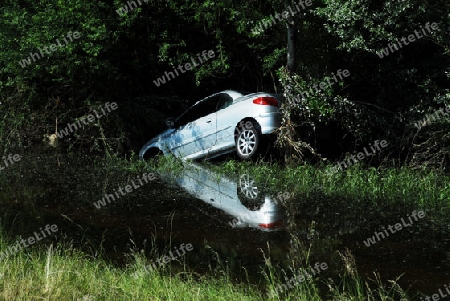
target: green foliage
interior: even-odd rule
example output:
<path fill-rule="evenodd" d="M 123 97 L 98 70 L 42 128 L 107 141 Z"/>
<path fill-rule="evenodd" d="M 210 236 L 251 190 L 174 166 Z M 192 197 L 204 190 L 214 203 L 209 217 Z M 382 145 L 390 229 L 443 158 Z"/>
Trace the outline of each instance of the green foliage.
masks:
<path fill-rule="evenodd" d="M 18 81 L 29 83 L 36 79 L 46 82 L 63 82 L 67 85 L 79 87 L 86 84 L 83 80 L 74 82 L 74 76 L 86 77 L 97 71 L 88 67 L 95 63 L 98 66 L 109 67 L 105 60 L 99 60 L 98 55 L 104 50 L 102 44 L 108 40 L 106 25 L 104 21 L 92 14 L 92 12 L 104 8 L 101 3 L 95 5 L 78 0 L 58 4 L 47 1 L 36 3 L 32 3 L 19 9 L 17 4 L 11 6 L 7 4 L 3 9 L 1 26 L 10 29 L 4 32 L 6 42 L 2 46 L 3 59 L 6 66 L 5 71 Z M 22 69 L 18 62 L 26 58 L 31 53 L 38 53 L 42 49 L 56 43 L 57 38 L 61 41 L 63 36 L 65 37 L 69 31 L 78 31 L 82 37 L 69 43 L 49 54 L 43 51 L 44 56 Z M 7 82 L 10 87 L 14 82 Z M 62 60 L 66 64 L 61 64 Z"/>
<path fill-rule="evenodd" d="M 386 0 L 373 3 L 367 0 L 352 1 L 330 0 L 325 0 L 323 5 L 315 10 L 315 15 L 326 20 L 325 29 L 330 33 L 339 37 L 340 42 L 338 48 L 347 51 L 357 50 L 374 54 L 381 47 L 386 47 L 387 42 L 393 42 L 397 39 L 410 33 L 417 29 L 426 22 L 436 22 L 443 28 L 448 25 L 449 17 L 438 8 L 448 7 L 447 1 L 438 1 L 432 4 L 427 2 L 412 0 L 397 2 L 388 1 Z M 442 31 L 437 33 L 432 40 L 437 40 L 445 33 Z"/>
<path fill-rule="evenodd" d="M 295 152 L 301 153 L 301 145 L 314 148 L 299 136 L 302 131 L 298 126 L 306 123 L 314 127 L 320 122 L 334 121 L 351 137 L 352 143 L 344 146 L 344 150 L 350 151 L 355 147 L 382 135 L 386 139 L 395 140 L 400 136 L 405 136 L 411 121 L 419 119 L 420 112 L 436 110 L 438 106 L 436 95 L 449 94 L 448 85 L 443 84 L 449 80 L 448 34 L 446 30 L 450 23 L 450 16 L 441 9 L 450 6 L 444 1 L 434 4 L 412 0 L 396 3 L 385 1 L 375 3 L 363 0 L 357 1 L 323 0 L 312 12 L 312 16 L 299 20 L 299 48 L 303 52 L 298 57 L 298 72 L 293 74 L 278 72 L 283 91 L 288 101 L 283 106 L 285 117 L 279 141 L 282 146 L 289 150 L 288 156 Z M 302 92 L 309 91 L 313 85 L 323 80 L 326 75 L 340 68 L 348 69 L 352 73 L 343 86 L 337 86 L 292 102 Z M 376 53 L 400 39 L 420 30 L 427 23 L 436 22 L 441 30 L 415 41 L 381 59 Z M 407 144 L 397 145 L 397 152 Z"/>
<path fill-rule="evenodd" d="M 38 115 L 31 123 L 35 125 L 33 135 L 37 137 L 50 133 L 56 118 L 64 124 L 79 116 L 79 109 L 86 109 L 86 100 L 98 102 L 115 101 L 130 109 L 121 114 L 122 121 L 118 123 L 119 130 L 111 124 L 102 125 L 104 132 L 93 132 L 94 137 L 119 138 L 124 145 L 130 136 L 135 147 L 157 132 L 159 119 L 167 116 L 153 96 L 167 97 L 170 106 L 181 109 L 173 95 L 181 96 L 185 105 L 213 92 L 229 88 L 248 90 L 284 92 L 289 98 L 321 81 L 338 69 L 349 69 L 352 76 L 341 86 L 336 85 L 302 101 L 300 106 L 289 108 L 293 124 L 313 124 L 335 120 L 359 142 L 366 141 L 383 131 L 390 137 L 402 136 L 405 125 L 419 118 L 424 111 L 436 109 L 439 97 L 450 93 L 447 83 L 449 78 L 449 4 L 444 0 L 436 2 L 408 0 L 397 3 L 388 0 L 375 3 L 367 0 L 350 1 L 334 0 L 313 1 L 307 12 L 297 15 L 296 74 L 286 75 L 277 71 L 285 65 L 286 23 L 278 20 L 258 35 L 251 31 L 261 20 L 269 20 L 274 13 L 279 13 L 296 1 L 163 1 L 141 1 L 137 8 L 130 8 L 127 1 L 91 2 L 84 0 L 65 1 L 47 0 L 38 2 L 5 0 L 0 10 L 0 65 L 2 69 L 0 85 L 3 108 L 7 110 L 12 95 L 20 95 L 23 105 L 10 121 L 3 123 L 3 131 L 10 130 L 5 125 L 15 124 L 14 129 L 23 132 L 26 113 L 32 112 Z M 441 30 L 410 44 L 382 59 L 376 53 L 398 39 L 420 29 L 426 22 L 436 22 Z M 204 50 L 214 50 L 216 57 L 159 87 L 152 82 L 180 64 L 184 64 Z M 22 67 L 19 63 L 65 36 L 70 31 L 78 31 L 81 37 Z M 122 8 L 128 8 L 128 12 L 122 15 L 117 12 Z M 52 110 L 56 98 L 61 107 Z M 137 125 L 128 125 L 128 120 L 137 120 Z M 144 132 L 143 127 L 155 129 L 150 133 Z M 150 110 L 149 117 L 142 116 Z"/>

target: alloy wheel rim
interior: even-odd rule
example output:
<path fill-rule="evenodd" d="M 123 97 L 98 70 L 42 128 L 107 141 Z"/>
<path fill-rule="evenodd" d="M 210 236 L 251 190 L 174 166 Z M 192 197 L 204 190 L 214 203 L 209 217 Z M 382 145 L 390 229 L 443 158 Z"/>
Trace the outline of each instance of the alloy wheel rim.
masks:
<path fill-rule="evenodd" d="M 257 197 L 258 193 L 258 187 L 256 186 L 254 186 L 254 180 L 250 178 L 250 176 L 246 174 L 245 174 L 240 177 L 240 184 L 241 190 L 245 196 L 246 197 L 250 199 L 254 199 Z"/>
<path fill-rule="evenodd" d="M 255 148 L 256 144 L 256 136 L 253 131 L 249 130 L 244 130 L 240 135 L 238 141 L 238 145 L 240 152 L 244 155 L 248 155 L 252 153 Z"/>

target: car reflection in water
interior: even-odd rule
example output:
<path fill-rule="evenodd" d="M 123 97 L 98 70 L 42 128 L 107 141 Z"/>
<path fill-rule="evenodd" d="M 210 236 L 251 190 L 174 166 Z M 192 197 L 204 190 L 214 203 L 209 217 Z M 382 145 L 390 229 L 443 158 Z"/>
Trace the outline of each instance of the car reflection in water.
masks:
<path fill-rule="evenodd" d="M 254 182 L 251 176 L 245 174 L 241 175 L 238 179 L 234 180 L 218 174 L 195 162 L 186 162 L 184 170 L 181 173 L 161 175 L 161 178 L 180 187 L 195 197 L 225 212 L 233 218 L 231 221 L 223 221 L 229 224 L 233 228 L 242 228 L 249 227 L 258 229 L 264 231 L 274 231 L 283 229 L 285 214 L 284 208 L 275 197 L 263 193 L 263 189 Z"/>

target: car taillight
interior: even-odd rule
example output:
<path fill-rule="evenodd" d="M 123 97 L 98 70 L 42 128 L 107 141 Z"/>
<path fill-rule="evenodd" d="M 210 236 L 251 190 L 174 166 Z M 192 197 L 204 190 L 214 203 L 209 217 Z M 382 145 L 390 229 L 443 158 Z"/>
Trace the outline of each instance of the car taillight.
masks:
<path fill-rule="evenodd" d="M 278 102 L 276 98 L 272 97 L 259 97 L 253 100 L 254 105 L 255 104 L 262 105 L 266 105 L 277 106 L 278 108 Z"/>
<path fill-rule="evenodd" d="M 283 221 L 281 220 L 273 223 L 269 223 L 265 224 L 265 223 L 258 224 L 259 227 L 268 229 L 280 227 L 283 225 Z"/>

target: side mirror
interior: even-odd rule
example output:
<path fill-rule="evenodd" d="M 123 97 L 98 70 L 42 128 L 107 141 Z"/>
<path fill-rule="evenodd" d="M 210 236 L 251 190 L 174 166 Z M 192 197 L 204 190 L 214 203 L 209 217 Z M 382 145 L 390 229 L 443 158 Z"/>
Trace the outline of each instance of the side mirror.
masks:
<path fill-rule="evenodd" d="M 167 127 L 170 128 L 174 128 L 175 126 L 175 122 L 174 118 L 167 118 L 165 122 Z"/>

